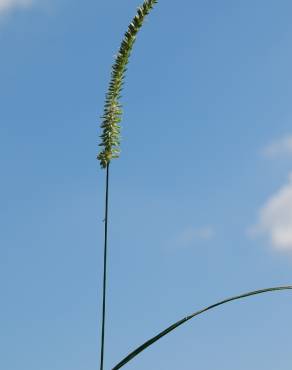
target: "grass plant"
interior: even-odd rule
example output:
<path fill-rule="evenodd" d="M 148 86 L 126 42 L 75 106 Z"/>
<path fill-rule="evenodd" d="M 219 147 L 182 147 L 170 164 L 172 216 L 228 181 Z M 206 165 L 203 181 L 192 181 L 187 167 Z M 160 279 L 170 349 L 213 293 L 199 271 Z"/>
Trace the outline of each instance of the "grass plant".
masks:
<path fill-rule="evenodd" d="M 108 216 L 109 194 L 109 169 L 111 161 L 119 157 L 120 153 L 120 124 L 122 117 L 121 93 L 123 86 L 128 63 L 137 35 L 143 24 L 146 17 L 154 7 L 158 0 L 145 0 L 143 4 L 138 8 L 137 13 L 130 23 L 122 41 L 121 45 L 112 68 L 111 78 L 106 96 L 101 126 L 102 131 L 100 144 L 101 150 L 97 157 L 102 168 L 106 170 L 105 208 L 104 245 L 103 274 L 103 289 L 101 335 L 100 364 L 100 370 L 104 369 L 106 306 L 107 257 L 108 239 Z M 120 369 L 153 344 L 193 318 L 222 305 L 238 300 L 261 294 L 292 289 L 292 285 L 288 285 L 252 291 L 228 298 L 204 308 L 189 315 L 171 325 L 167 328 L 148 340 L 128 354 L 128 355 L 111 369 L 116 370 Z"/>

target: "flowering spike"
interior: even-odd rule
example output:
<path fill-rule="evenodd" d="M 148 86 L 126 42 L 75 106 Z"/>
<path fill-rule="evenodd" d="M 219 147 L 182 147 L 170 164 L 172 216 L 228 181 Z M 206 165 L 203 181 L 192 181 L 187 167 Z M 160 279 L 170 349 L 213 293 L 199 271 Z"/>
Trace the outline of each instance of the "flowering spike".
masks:
<path fill-rule="evenodd" d="M 103 130 L 101 137 L 101 145 L 102 149 L 97 158 L 100 162 L 102 168 L 106 168 L 112 158 L 118 158 L 120 151 L 119 147 L 120 141 L 120 124 L 122 113 L 122 107 L 119 101 L 123 85 L 123 82 L 127 68 L 126 68 L 136 39 L 136 35 L 142 26 L 145 18 L 150 12 L 158 0 L 145 0 L 142 6 L 138 8 L 137 13 L 128 27 L 113 66 L 112 67 L 111 78 L 104 106 L 104 113 L 102 117 L 102 122 L 101 127 Z"/>

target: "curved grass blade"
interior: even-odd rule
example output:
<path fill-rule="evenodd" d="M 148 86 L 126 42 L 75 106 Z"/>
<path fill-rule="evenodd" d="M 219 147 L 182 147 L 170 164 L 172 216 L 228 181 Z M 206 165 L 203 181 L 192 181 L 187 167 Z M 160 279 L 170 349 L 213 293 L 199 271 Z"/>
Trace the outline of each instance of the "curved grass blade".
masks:
<path fill-rule="evenodd" d="M 118 370 L 129 362 L 139 354 L 160 339 L 191 319 L 205 312 L 230 302 L 252 296 L 270 292 L 286 290 L 292 290 L 292 285 L 287 286 L 282 286 L 264 289 L 253 291 L 225 299 L 202 309 L 193 313 L 193 314 L 189 315 L 178 321 L 147 341 L 133 351 L 115 366 L 111 370 Z"/>
<path fill-rule="evenodd" d="M 97 158 L 100 162 L 102 168 L 106 168 L 108 163 L 114 158 L 118 158 L 120 153 L 120 125 L 122 114 L 122 106 L 120 102 L 120 98 L 125 76 L 126 70 L 136 37 L 144 22 L 145 18 L 150 12 L 158 0 L 145 0 L 143 4 L 138 8 L 137 13 L 128 27 L 128 29 L 125 34 L 111 72 L 111 78 L 105 102 L 101 127 L 103 131 L 101 137 L 101 142 L 99 145 L 102 149 Z"/>

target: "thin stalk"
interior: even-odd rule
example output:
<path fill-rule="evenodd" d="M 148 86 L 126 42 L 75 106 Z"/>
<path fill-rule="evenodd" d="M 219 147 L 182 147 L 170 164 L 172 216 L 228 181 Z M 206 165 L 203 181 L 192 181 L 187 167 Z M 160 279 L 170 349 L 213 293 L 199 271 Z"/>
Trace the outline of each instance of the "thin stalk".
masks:
<path fill-rule="evenodd" d="M 106 178 L 105 201 L 105 207 L 104 230 L 104 248 L 103 271 L 103 292 L 102 315 L 102 327 L 101 338 L 100 361 L 100 370 L 103 370 L 104 359 L 105 337 L 105 330 L 106 308 L 106 299 L 107 277 L 107 262 L 108 240 L 108 216 L 109 194 L 109 161 L 106 167 Z"/>
<path fill-rule="evenodd" d="M 156 342 L 191 319 L 204 313 L 205 312 L 230 302 L 233 301 L 245 298 L 252 296 L 270 292 L 286 290 L 292 290 L 292 286 L 279 286 L 281 287 L 276 287 L 264 289 L 253 291 L 222 300 L 222 301 L 216 303 L 197 311 L 190 315 L 185 317 L 173 324 L 138 347 L 134 350 L 127 356 L 115 366 L 111 370 L 118 370 L 129 362 L 139 354 Z"/>

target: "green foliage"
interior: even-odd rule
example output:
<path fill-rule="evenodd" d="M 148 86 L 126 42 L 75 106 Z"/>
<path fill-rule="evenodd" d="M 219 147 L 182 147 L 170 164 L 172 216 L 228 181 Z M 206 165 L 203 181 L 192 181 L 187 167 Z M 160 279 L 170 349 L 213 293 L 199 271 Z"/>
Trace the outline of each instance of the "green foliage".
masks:
<path fill-rule="evenodd" d="M 120 153 L 120 124 L 122 116 L 122 106 L 120 102 L 121 93 L 124 81 L 127 66 L 137 34 L 143 24 L 144 20 L 158 0 L 145 0 L 142 6 L 138 8 L 137 13 L 128 27 L 118 53 L 114 64 L 112 68 L 110 84 L 107 92 L 101 126 L 102 130 L 101 141 L 99 145 L 103 148 L 97 157 L 100 162 L 102 168 L 106 168 L 112 158 L 118 158 Z"/>
<path fill-rule="evenodd" d="M 289 286 L 284 286 L 269 288 L 253 291 L 232 297 L 221 301 L 197 311 L 190 315 L 183 318 L 170 326 L 155 336 L 150 339 L 134 350 L 127 356 L 115 366 L 111 370 L 117 370 L 121 368 L 142 352 L 160 339 L 179 327 L 193 318 L 202 314 L 210 310 L 230 302 L 261 294 L 278 291 L 288 290 L 292 290 L 292 286 L 288 285 Z"/>

